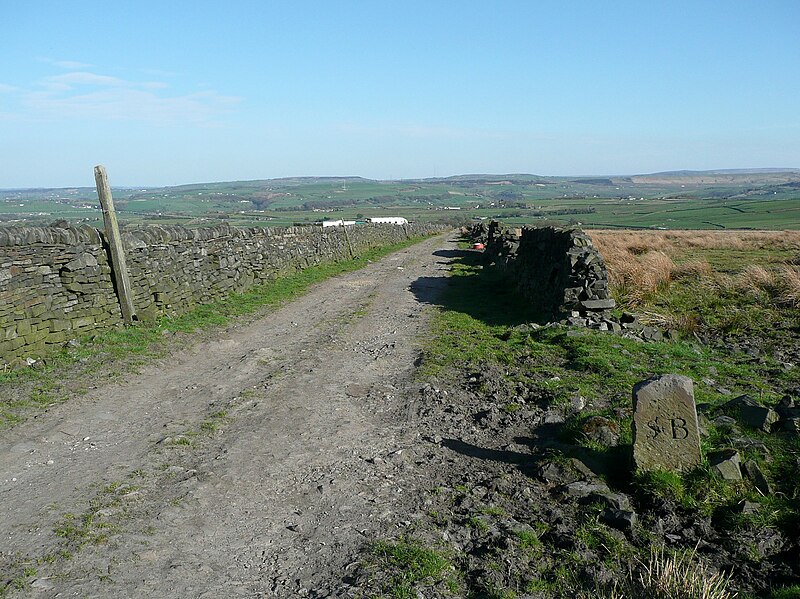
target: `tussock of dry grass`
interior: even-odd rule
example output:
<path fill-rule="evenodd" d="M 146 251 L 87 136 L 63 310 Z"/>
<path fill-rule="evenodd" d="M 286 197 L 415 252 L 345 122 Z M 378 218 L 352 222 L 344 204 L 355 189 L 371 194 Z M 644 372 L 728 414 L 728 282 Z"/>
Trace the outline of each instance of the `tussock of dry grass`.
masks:
<path fill-rule="evenodd" d="M 703 260 L 695 260 L 676 265 L 671 272 L 674 278 L 688 278 L 693 277 L 702 280 L 713 279 L 715 274 L 713 269 L 707 261 Z"/>
<path fill-rule="evenodd" d="M 729 287 L 745 292 L 760 294 L 776 288 L 776 278 L 774 273 L 759 265 L 748 265 L 738 276 L 730 280 Z"/>
<path fill-rule="evenodd" d="M 735 599 L 738 594 L 730 589 L 730 577 L 716 572 L 702 562 L 695 559 L 695 552 L 679 554 L 668 554 L 662 549 L 651 549 L 651 555 L 647 564 L 639 559 L 631 570 L 627 579 L 616 583 L 613 588 L 606 590 L 598 590 L 592 594 L 582 593 L 578 595 L 579 599 L 682 599 Z"/>
<path fill-rule="evenodd" d="M 604 249 L 598 247 L 608 267 L 611 291 L 632 305 L 639 303 L 652 294 L 668 285 L 672 278 L 672 273 L 675 268 L 673 260 L 665 253 L 659 250 L 643 251 L 638 254 L 629 253 L 629 249 L 611 246 Z"/>
<path fill-rule="evenodd" d="M 733 276 L 716 272 L 707 261 L 695 259 L 687 262 L 676 262 L 677 258 L 688 250 L 701 250 L 769 251 L 800 252 L 800 231 L 642 231 L 592 230 L 590 234 L 596 247 L 604 258 L 608 268 L 610 288 L 613 296 L 624 306 L 635 307 L 645 302 L 659 291 L 667 288 L 673 279 L 694 279 L 693 283 L 707 289 L 744 293 L 783 305 L 800 306 L 800 269 L 792 263 L 770 268 L 757 264 L 742 264 L 741 271 Z"/>
<path fill-rule="evenodd" d="M 781 293 L 779 299 L 785 304 L 800 308 L 800 267 L 786 264 L 782 266 L 779 271 L 781 286 Z"/>

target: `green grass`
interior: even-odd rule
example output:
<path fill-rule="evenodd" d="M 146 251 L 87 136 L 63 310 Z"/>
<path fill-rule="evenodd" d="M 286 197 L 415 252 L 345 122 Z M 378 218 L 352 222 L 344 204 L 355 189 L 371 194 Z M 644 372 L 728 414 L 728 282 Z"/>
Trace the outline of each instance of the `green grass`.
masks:
<path fill-rule="evenodd" d="M 563 403 L 576 394 L 591 400 L 611 399 L 611 408 L 630 404 L 630 391 L 634 384 L 653 375 L 672 373 L 683 374 L 699 381 L 715 372 L 713 379 L 733 392 L 748 392 L 767 401 L 777 401 L 780 396 L 774 391 L 773 374 L 776 364 L 767 359 L 764 364 L 754 364 L 750 356 L 735 356 L 689 341 L 644 343 L 601 332 L 586 330 L 579 336 L 568 336 L 566 328 L 556 327 L 519 331 L 514 326 L 537 320 L 538 315 L 498 273 L 485 273 L 467 258 L 453 270 L 453 281 L 442 302 L 443 308 L 433 324 L 433 334 L 427 342 L 421 377 L 452 375 L 454 368 L 464 364 L 469 368 L 479 368 L 482 362 L 495 363 L 512 370 L 509 379 L 537 387 L 557 403 Z M 724 397 L 717 390 L 702 384 L 696 384 L 695 393 L 698 403 L 719 403 Z"/>
<path fill-rule="evenodd" d="M 439 552 L 423 545 L 417 541 L 401 538 L 394 542 L 381 541 L 374 545 L 375 567 L 382 571 L 382 575 L 386 580 L 383 586 L 383 596 L 399 599 L 417 599 L 417 594 L 415 588 L 415 583 L 445 581 L 453 569 L 451 562 Z M 454 579 L 450 579 L 446 581 L 447 587 L 453 592 L 458 589 L 458 584 Z"/>
<path fill-rule="evenodd" d="M 519 542 L 521 548 L 531 551 L 537 551 L 542 548 L 541 533 L 533 530 L 519 530 L 514 532 Z"/>

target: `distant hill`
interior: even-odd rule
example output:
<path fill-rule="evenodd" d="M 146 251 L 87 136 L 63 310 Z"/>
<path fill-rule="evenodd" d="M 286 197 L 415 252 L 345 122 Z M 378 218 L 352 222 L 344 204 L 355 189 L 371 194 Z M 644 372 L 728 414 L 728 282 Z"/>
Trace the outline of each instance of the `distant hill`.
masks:
<path fill-rule="evenodd" d="M 800 169 L 790 168 L 763 168 L 759 169 L 724 169 L 701 171 L 686 170 L 662 172 L 643 175 L 635 175 L 629 178 L 635 183 L 650 184 L 713 185 L 719 184 L 750 185 L 772 185 L 796 182 L 800 181 Z"/>

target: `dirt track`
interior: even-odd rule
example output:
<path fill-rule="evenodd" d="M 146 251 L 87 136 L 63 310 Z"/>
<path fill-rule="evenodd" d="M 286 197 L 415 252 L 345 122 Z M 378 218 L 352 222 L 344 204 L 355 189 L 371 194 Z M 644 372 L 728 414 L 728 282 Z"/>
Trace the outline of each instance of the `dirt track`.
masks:
<path fill-rule="evenodd" d="M 2 434 L 0 438 L 0 565 L 6 580 L 30 566 L 22 596 L 63 597 L 314 597 L 337 596 L 331 585 L 345 573 L 352 551 L 388 527 L 395 509 L 405 501 L 390 468 L 375 467 L 388 462 L 400 467 L 414 456 L 413 400 L 411 377 L 428 320 L 426 305 L 444 286 L 448 260 L 433 252 L 454 246 L 439 237 L 390 256 L 362 270 L 319 284 L 307 295 L 277 311 L 234 327 L 149 367 L 120 384 L 107 385 Z M 71 558 L 57 556 L 58 550 L 69 550 Z"/>

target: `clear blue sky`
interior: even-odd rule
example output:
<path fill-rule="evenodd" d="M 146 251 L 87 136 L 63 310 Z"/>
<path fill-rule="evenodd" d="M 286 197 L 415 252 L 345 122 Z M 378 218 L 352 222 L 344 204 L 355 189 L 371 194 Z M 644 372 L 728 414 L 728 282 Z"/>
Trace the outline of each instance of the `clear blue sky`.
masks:
<path fill-rule="evenodd" d="M 301 1 L 0 0 L 0 187 L 93 185 L 92 166 L 106 164 L 113 185 L 154 185 L 312 175 L 357 175 L 374 178 L 430 177 L 456 174 L 522 172 L 549 175 L 630 174 L 665 170 L 758 167 L 800 167 L 800 1 L 547 1 Z"/>

